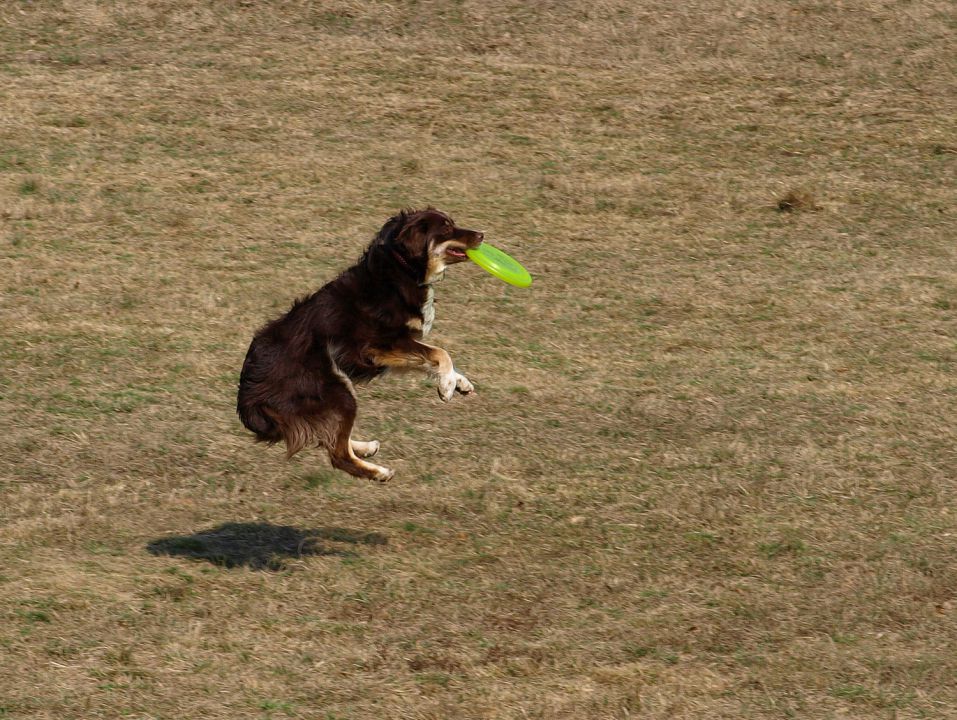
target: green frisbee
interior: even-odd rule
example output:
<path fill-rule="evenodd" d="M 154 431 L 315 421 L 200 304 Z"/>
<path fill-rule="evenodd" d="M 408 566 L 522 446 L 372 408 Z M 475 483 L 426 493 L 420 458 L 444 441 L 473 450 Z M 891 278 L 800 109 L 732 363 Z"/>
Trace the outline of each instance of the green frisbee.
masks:
<path fill-rule="evenodd" d="M 512 285 L 519 287 L 528 287 L 532 282 L 532 278 L 528 271 L 513 258 L 504 252 L 484 242 L 475 249 L 469 249 L 465 251 L 469 259 L 492 275 Z"/>

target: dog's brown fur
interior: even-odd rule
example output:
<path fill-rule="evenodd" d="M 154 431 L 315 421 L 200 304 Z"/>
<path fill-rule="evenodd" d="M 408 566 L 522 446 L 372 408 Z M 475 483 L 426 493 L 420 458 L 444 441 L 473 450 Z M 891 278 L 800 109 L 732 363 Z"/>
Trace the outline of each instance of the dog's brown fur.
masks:
<path fill-rule="evenodd" d="M 334 466 L 356 476 L 387 482 L 394 471 L 362 460 L 378 451 L 378 441 L 362 442 L 351 438 L 357 407 L 354 384 L 369 381 L 389 369 L 421 368 L 438 376 L 440 397 L 448 402 L 456 391 L 466 394 L 473 392 L 472 384 L 455 370 L 447 351 L 421 342 L 431 325 L 432 282 L 443 274 L 446 266 L 466 260 L 464 249 L 478 247 L 484 236 L 479 232 L 456 227 L 449 216 L 432 208 L 402 211 L 386 222 L 357 264 L 310 296 L 296 302 L 289 312 L 257 331 L 247 353 L 240 377 L 237 410 L 242 422 L 261 442 L 285 442 L 288 458 L 307 446 L 325 447 Z"/>

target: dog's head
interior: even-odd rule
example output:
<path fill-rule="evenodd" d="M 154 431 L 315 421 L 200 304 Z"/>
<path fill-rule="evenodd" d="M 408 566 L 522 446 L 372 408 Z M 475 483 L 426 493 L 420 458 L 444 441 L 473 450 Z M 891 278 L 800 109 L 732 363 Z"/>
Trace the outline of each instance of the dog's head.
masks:
<path fill-rule="evenodd" d="M 414 276 L 419 283 L 430 283 L 443 273 L 447 266 L 467 260 L 465 250 L 478 247 L 483 241 L 483 233 L 458 227 L 447 214 L 433 208 L 403 211 L 388 220 L 378 234 L 377 241 L 390 252 L 397 264 Z"/>

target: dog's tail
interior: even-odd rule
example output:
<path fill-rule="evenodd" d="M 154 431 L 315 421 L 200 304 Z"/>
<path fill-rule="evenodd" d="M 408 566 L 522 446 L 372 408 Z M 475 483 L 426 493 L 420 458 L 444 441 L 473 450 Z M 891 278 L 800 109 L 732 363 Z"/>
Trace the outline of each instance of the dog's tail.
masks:
<path fill-rule="evenodd" d="M 306 447 L 312 446 L 332 448 L 348 416 L 349 428 L 354 417 L 354 398 L 351 394 L 351 385 L 342 387 L 342 391 L 353 404 L 350 416 L 348 407 L 324 409 L 320 400 L 320 388 L 311 383 L 310 377 L 298 376 L 292 388 L 286 386 L 285 382 L 276 380 L 275 359 L 277 352 L 274 347 L 257 336 L 249 347 L 240 376 L 237 400 L 237 413 L 244 426 L 254 434 L 256 441 L 271 444 L 285 442 L 287 459 Z"/>
<path fill-rule="evenodd" d="M 246 401 L 241 386 L 237 404 L 237 412 L 243 425 L 255 435 L 257 441 L 272 444 L 284 439 L 276 422 L 271 418 L 267 408 L 260 404 L 254 404 Z"/>
<path fill-rule="evenodd" d="M 244 426 L 254 434 L 256 442 L 264 442 L 272 445 L 281 442 L 286 444 L 286 454 L 287 460 L 306 447 L 313 445 L 331 447 L 334 442 L 332 428 L 306 418 L 296 416 L 284 417 L 269 407 L 262 404 L 244 402 L 244 395 L 241 387 L 237 409 L 239 416 Z"/>

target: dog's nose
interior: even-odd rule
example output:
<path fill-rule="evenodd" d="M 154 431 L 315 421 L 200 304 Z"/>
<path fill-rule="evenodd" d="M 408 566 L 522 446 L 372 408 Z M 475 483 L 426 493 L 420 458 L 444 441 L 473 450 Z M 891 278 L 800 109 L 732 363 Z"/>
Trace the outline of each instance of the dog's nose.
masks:
<path fill-rule="evenodd" d="M 484 241 L 484 232 L 478 232 L 475 233 L 475 234 L 479 243 Z"/>

